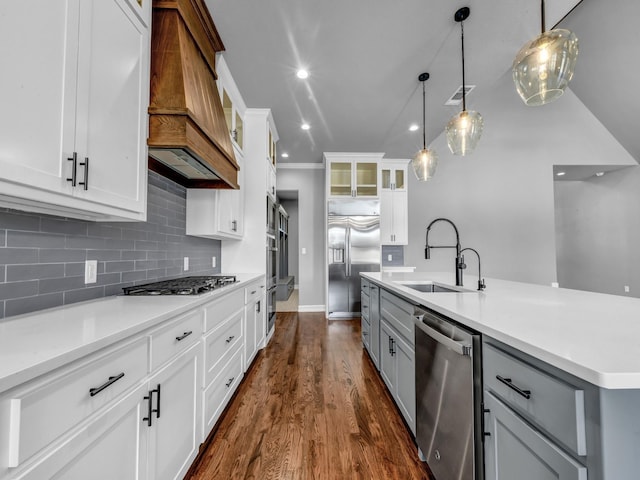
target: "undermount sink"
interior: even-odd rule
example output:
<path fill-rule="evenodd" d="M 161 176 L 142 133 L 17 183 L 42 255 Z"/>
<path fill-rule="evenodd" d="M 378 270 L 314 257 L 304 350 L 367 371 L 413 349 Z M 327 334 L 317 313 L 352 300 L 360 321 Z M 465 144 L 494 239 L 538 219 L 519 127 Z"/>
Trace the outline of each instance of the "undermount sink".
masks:
<path fill-rule="evenodd" d="M 460 293 L 467 292 L 469 291 L 461 288 L 448 287 L 432 283 L 407 283 L 395 282 L 405 287 L 413 289 L 420 292 L 427 293 Z"/>

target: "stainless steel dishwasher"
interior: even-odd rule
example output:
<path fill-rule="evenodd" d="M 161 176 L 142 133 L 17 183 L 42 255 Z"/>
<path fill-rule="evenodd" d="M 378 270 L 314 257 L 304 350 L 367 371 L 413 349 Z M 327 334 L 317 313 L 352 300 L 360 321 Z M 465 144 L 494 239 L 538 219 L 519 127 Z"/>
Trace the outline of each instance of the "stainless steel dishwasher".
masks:
<path fill-rule="evenodd" d="M 430 310 L 416 309 L 414 317 L 415 326 L 416 422 L 416 440 L 422 456 L 437 480 L 480 480 L 484 478 L 482 439 L 482 414 L 481 343 L 479 335 Z"/>

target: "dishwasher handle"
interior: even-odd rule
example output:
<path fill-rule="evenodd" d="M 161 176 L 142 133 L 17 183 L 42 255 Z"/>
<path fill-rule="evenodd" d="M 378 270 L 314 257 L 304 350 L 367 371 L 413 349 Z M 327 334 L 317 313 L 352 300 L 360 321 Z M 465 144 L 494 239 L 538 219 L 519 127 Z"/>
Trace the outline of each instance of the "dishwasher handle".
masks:
<path fill-rule="evenodd" d="M 415 313 L 414 316 L 414 322 L 416 327 L 436 341 L 458 354 L 462 356 L 471 356 L 472 350 L 472 345 L 465 343 L 456 341 L 439 332 L 423 322 L 424 314 Z"/>

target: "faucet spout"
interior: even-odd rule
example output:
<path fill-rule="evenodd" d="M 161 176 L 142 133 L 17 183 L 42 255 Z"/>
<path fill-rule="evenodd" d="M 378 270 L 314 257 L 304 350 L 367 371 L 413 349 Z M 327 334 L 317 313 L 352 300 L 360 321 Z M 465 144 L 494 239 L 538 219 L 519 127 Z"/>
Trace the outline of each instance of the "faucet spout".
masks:
<path fill-rule="evenodd" d="M 474 252 L 476 255 L 478 259 L 478 286 L 477 290 L 480 291 L 484 290 L 486 287 L 485 281 L 482 277 L 481 272 L 481 262 L 479 253 L 474 249 L 469 247 L 467 247 L 463 249 L 462 248 L 461 253 L 468 250 Z M 462 256 L 462 260 L 464 264 L 464 256 Z"/>
<path fill-rule="evenodd" d="M 455 224 L 451 220 L 441 217 L 432 221 L 428 226 L 426 232 L 425 259 L 430 259 L 430 248 L 455 248 L 456 250 L 455 268 L 456 280 L 456 286 L 463 286 L 463 279 L 462 272 L 464 268 L 464 262 L 461 256 L 461 247 L 459 235 L 459 232 Z M 451 225 L 455 231 L 456 239 L 456 245 L 429 245 L 429 234 L 431 229 L 434 224 L 443 221 Z"/>

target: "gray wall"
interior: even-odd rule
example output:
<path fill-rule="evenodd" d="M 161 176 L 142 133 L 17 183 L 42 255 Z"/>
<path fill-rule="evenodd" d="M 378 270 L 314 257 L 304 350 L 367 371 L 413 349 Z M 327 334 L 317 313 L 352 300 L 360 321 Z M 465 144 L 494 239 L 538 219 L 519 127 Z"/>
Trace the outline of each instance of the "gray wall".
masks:
<path fill-rule="evenodd" d="M 216 256 L 220 261 L 220 241 L 185 236 L 186 189 L 154 173 L 149 171 L 148 206 L 148 222 L 122 222 L 96 223 L 43 215 L 31 214 L 0 208 L 0 318 L 38 310 L 121 293 L 121 287 L 183 275 L 219 273 L 219 268 L 211 269 L 211 257 Z M 84 285 L 84 260 L 98 260 L 97 284 Z M 182 270 L 184 256 L 189 256 L 190 269 L 187 273 Z"/>
<path fill-rule="evenodd" d="M 541 107 L 527 108 L 516 94 L 509 71 L 482 98 L 467 105 L 469 109 L 478 110 L 484 117 L 484 132 L 476 151 L 468 157 L 456 157 L 450 154 L 443 133 L 432 144 L 440 156 L 437 173 L 431 181 L 420 184 L 413 175 L 409 175 L 409 244 L 405 249 L 405 264 L 415 266 L 417 271 L 447 271 L 453 279 L 454 252 L 447 250 L 436 250 L 429 261 L 424 259 L 425 230 L 429 222 L 438 217 L 446 217 L 455 222 L 460 230 L 462 245 L 476 248 L 482 256 L 483 274 L 491 277 L 549 285 L 556 280 L 554 195 L 552 170 L 554 164 L 637 164 L 632 158 L 570 90 L 555 102 Z M 435 226 L 430 243 L 451 243 L 454 234 L 446 224 Z M 469 255 L 467 277 L 477 274 L 476 259 Z"/>
<path fill-rule="evenodd" d="M 298 200 L 282 200 L 281 203 L 284 208 L 287 212 L 289 216 L 288 231 L 288 276 L 294 276 L 296 285 L 298 285 L 299 277 L 299 240 L 299 235 L 298 204 Z"/>
<path fill-rule="evenodd" d="M 306 164 L 298 165 L 293 168 L 283 168 L 279 166 L 277 173 L 277 183 L 278 189 L 298 192 L 299 226 L 299 275 L 295 282 L 299 285 L 299 303 L 301 310 L 324 311 L 325 295 L 325 207 L 324 203 L 325 195 L 325 169 L 305 168 Z M 306 254 L 301 254 L 302 248 L 306 249 Z"/>
<path fill-rule="evenodd" d="M 608 173 L 601 177 L 592 177 L 586 181 L 555 182 L 556 227 L 557 237 L 557 261 L 558 281 L 562 287 L 613 294 L 640 297 L 640 229 L 640 167 L 636 166 Z M 625 293 L 624 286 L 630 286 L 630 293 Z"/>

